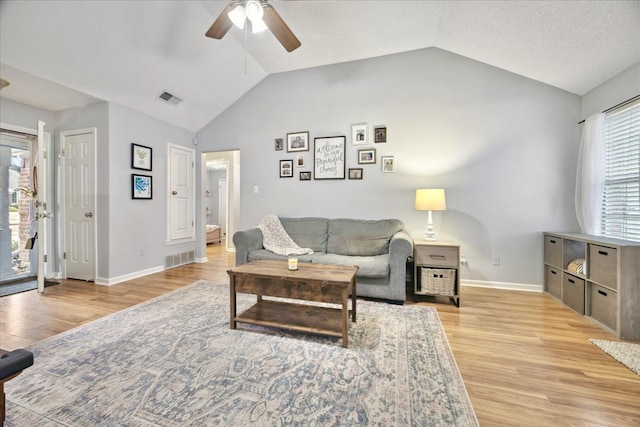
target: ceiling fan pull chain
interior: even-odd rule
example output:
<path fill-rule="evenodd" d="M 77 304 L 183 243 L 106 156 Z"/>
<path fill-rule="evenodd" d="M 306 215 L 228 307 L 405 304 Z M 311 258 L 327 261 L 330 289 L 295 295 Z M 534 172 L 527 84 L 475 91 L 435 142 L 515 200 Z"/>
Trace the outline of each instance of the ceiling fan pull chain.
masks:
<path fill-rule="evenodd" d="M 248 29 L 248 25 L 245 25 L 244 32 L 244 73 L 247 74 L 247 63 L 248 59 L 247 46 L 247 39 L 248 39 L 247 35 Z"/>

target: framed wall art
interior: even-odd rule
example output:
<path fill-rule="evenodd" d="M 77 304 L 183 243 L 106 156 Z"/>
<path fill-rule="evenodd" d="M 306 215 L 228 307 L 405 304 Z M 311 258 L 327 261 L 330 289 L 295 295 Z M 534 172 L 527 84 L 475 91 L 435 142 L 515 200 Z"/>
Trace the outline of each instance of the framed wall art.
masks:
<path fill-rule="evenodd" d="M 383 173 L 393 173 L 394 171 L 394 156 L 381 156 L 381 160 L 382 170 Z"/>
<path fill-rule="evenodd" d="M 311 179 L 311 172 L 309 171 L 301 171 L 299 175 L 300 182 L 301 181 L 310 181 Z"/>
<path fill-rule="evenodd" d="M 281 138 L 276 138 L 274 141 L 274 145 L 275 151 L 282 151 L 284 146 L 283 139 Z"/>
<path fill-rule="evenodd" d="M 300 154 L 296 156 L 296 167 L 301 168 L 305 167 L 306 165 L 305 156 L 301 154 Z"/>
<path fill-rule="evenodd" d="M 384 126 L 378 126 L 374 127 L 374 142 L 377 143 L 386 143 L 387 141 L 387 128 Z"/>
<path fill-rule="evenodd" d="M 287 133 L 287 152 L 309 151 L 309 132 L 307 131 L 305 132 Z"/>
<path fill-rule="evenodd" d="M 361 149 L 359 150 L 358 151 L 358 164 L 375 164 L 376 162 L 376 150 L 374 149 Z"/>
<path fill-rule="evenodd" d="M 337 136 L 331 137 L 315 138 L 314 143 L 314 180 L 333 179 L 345 179 L 345 154 L 346 136 Z"/>
<path fill-rule="evenodd" d="M 132 174 L 132 199 L 152 199 L 152 177 L 147 175 Z"/>
<path fill-rule="evenodd" d="M 349 171 L 349 179 L 354 180 L 361 180 L 363 177 L 363 169 L 361 168 L 350 168 Z"/>
<path fill-rule="evenodd" d="M 289 159 L 290 160 L 280 160 L 280 178 L 289 178 L 293 177 L 293 160 Z"/>
<path fill-rule="evenodd" d="M 138 144 L 132 143 L 131 146 L 131 167 L 134 169 L 138 169 L 150 171 L 152 170 L 152 147 L 143 146 Z"/>
<path fill-rule="evenodd" d="M 352 124 L 351 128 L 352 134 L 352 145 L 368 145 L 369 141 L 368 140 L 368 127 L 366 123 L 359 123 L 355 124 Z"/>

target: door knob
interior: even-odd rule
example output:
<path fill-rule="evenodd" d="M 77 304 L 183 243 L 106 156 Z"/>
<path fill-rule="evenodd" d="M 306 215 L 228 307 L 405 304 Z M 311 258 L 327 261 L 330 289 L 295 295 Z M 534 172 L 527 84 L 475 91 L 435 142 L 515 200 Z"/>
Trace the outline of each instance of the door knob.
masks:
<path fill-rule="evenodd" d="M 87 212 L 89 213 L 85 213 L 84 216 L 90 218 L 93 216 L 92 212 Z"/>
<path fill-rule="evenodd" d="M 178 193 L 178 192 L 174 190 L 173 192 L 172 190 L 172 195 L 177 195 Z"/>

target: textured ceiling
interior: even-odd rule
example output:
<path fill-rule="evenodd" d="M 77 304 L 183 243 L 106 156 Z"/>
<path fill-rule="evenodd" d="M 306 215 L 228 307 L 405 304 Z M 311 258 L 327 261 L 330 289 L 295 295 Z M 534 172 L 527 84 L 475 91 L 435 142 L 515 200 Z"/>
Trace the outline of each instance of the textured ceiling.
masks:
<path fill-rule="evenodd" d="M 272 4 L 302 42 L 302 47 L 288 54 L 269 32 L 248 36 L 245 43 L 244 33 L 234 28 L 220 42 L 203 35 L 228 1 L 61 1 L 21 1 L 1 0 L 0 8 L 0 74 L 12 83 L 0 96 L 54 111 L 81 105 L 100 99 L 117 103 L 193 131 L 199 130 L 269 74 L 384 55 L 434 46 L 582 95 L 611 77 L 640 61 L 640 1 L 340 1 L 272 0 Z M 185 101 L 175 108 L 156 99 L 165 90 Z"/>

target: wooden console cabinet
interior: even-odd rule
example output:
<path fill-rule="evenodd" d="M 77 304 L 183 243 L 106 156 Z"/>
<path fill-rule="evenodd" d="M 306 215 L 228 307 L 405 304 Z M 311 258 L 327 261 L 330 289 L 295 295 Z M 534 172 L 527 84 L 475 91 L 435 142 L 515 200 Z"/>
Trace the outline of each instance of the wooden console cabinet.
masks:
<path fill-rule="evenodd" d="M 558 233 L 544 232 L 544 290 L 580 314 L 588 316 L 621 339 L 640 341 L 640 243 L 576 233 Z M 579 273 L 569 265 L 573 260 L 585 260 L 584 273 Z"/>

